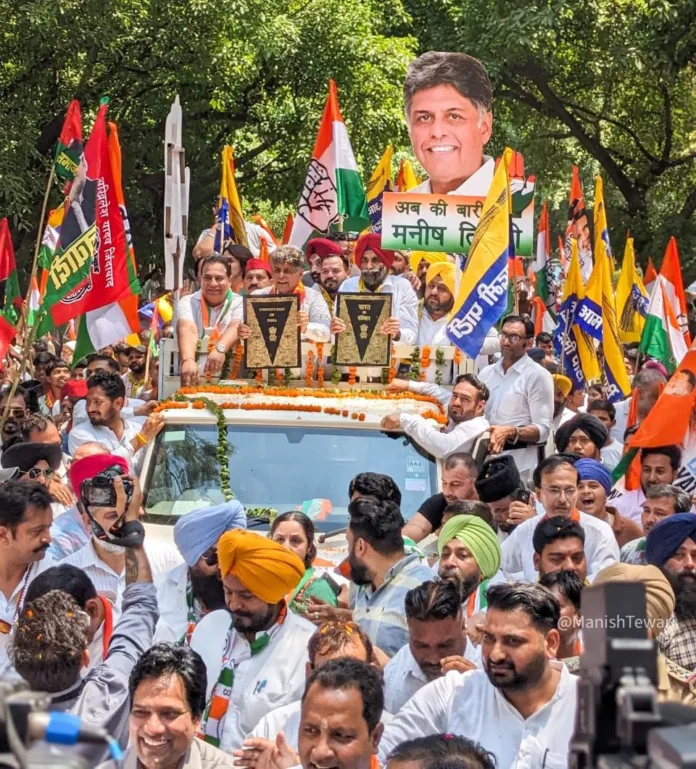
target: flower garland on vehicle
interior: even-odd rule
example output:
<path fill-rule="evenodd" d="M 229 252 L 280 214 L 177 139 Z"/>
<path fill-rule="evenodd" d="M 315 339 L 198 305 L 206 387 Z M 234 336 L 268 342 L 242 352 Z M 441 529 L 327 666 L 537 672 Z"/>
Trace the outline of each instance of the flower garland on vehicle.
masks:
<path fill-rule="evenodd" d="M 242 342 L 238 341 L 235 347 L 233 361 L 230 378 L 234 380 L 238 377 L 239 371 L 241 364 L 243 356 L 244 347 Z"/>
<path fill-rule="evenodd" d="M 318 387 L 324 387 L 324 381 L 325 375 L 324 366 L 325 361 L 324 358 L 324 343 L 317 343 L 317 383 Z"/>
<path fill-rule="evenodd" d="M 314 362 L 315 356 L 314 352 L 310 350 L 307 354 L 306 361 L 305 378 L 305 382 L 307 387 L 311 387 L 313 382 L 313 378 Z"/>
<path fill-rule="evenodd" d="M 431 348 L 428 346 L 423 346 L 421 353 L 420 362 L 420 373 L 419 377 L 420 381 L 425 381 L 426 373 L 429 368 L 431 364 L 431 360 L 430 356 L 431 352 Z"/>

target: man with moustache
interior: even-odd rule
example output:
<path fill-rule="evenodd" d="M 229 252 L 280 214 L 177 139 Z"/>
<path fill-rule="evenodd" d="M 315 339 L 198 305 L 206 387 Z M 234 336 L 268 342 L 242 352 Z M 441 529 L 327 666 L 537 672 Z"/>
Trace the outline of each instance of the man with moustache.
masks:
<path fill-rule="evenodd" d="M 646 563 L 659 567 L 671 584 L 676 600 L 674 611 L 658 638 L 659 649 L 666 657 L 688 671 L 693 671 L 696 667 L 696 513 L 677 513 L 651 527 L 646 539 L 645 557 Z"/>
<path fill-rule="evenodd" d="M 51 497 L 45 486 L 35 481 L 8 480 L 0 486 L 0 680 L 7 676 L 11 668 L 8 652 L 15 623 L 22 610 L 27 588 L 36 576 L 53 565 L 53 560 L 45 555 L 51 542 L 50 529 L 52 520 Z M 11 476 L 7 469 L 0 472 Z"/>
<path fill-rule="evenodd" d="M 145 386 L 144 373 L 145 375 L 146 355 L 147 351 L 144 345 L 129 346 L 126 351 L 129 371 L 124 374 L 123 377 L 127 398 L 139 398 Z"/>
<path fill-rule="evenodd" d="M 489 424 L 484 415 L 485 406 L 489 396 L 488 389 L 472 374 L 464 374 L 457 377 L 454 387 L 448 394 L 448 423 L 444 433 L 419 415 L 413 415 L 402 412 L 386 416 L 382 419 L 381 427 L 386 430 L 403 432 L 436 458 L 440 459 L 455 453 L 471 453 L 479 436 L 489 428 Z M 437 397 L 434 392 L 445 389 L 433 384 L 425 384 L 401 380 L 393 380 L 388 389 L 398 392 L 412 391 Z"/>
<path fill-rule="evenodd" d="M 326 302 L 330 312 L 334 313 L 334 301 L 340 286 L 350 273 L 349 263 L 340 244 L 327 238 L 315 238 L 308 242 L 306 251 L 308 259 L 316 259 L 318 263 L 316 278 L 314 282 L 314 288 L 320 291 Z"/>
<path fill-rule="evenodd" d="M 244 276 L 244 292 L 249 295 L 253 294 L 258 290 L 271 286 L 271 280 L 272 272 L 269 264 L 259 259 L 254 259 L 248 260 Z"/>
<path fill-rule="evenodd" d="M 224 532 L 218 543 L 218 559 L 227 608 L 211 612 L 202 618 L 192 635 L 190 647 L 201 655 L 206 665 L 208 680 L 208 704 L 201 723 L 200 734 L 205 741 L 226 752 L 240 750 L 246 736 L 262 718 L 274 708 L 291 703 L 300 698 L 304 687 L 308 642 L 315 629 L 311 623 L 288 610 L 286 598 L 300 582 L 305 570 L 303 562 L 295 553 L 279 544 L 258 534 L 239 529 Z"/>
<path fill-rule="evenodd" d="M 463 673 L 453 672 L 426 685 L 412 697 L 386 726 L 380 745 L 380 757 L 383 761 L 396 746 L 407 739 L 442 733 L 465 735 L 495 756 L 498 769 L 511 769 L 518 766 L 518 757 L 525 757 L 525 766 L 558 768 L 567 766 L 569 741 L 574 731 L 577 696 L 577 681 L 561 663 L 553 661 L 557 655 L 560 639 L 558 629 L 560 606 L 555 596 L 548 590 L 536 584 L 497 584 L 489 588 L 482 647 L 483 669 Z"/>
<path fill-rule="evenodd" d="M 226 531 L 246 528 L 246 516 L 243 506 L 236 499 L 224 504 L 196 509 L 180 517 L 175 524 L 173 533 L 174 543 L 185 562 L 166 573 L 158 588 L 158 602 L 160 609 L 160 618 L 155 635 L 155 642 L 166 641 L 189 644 L 196 625 L 208 612 L 226 608 L 224 591 L 218 565 L 217 542 Z"/>

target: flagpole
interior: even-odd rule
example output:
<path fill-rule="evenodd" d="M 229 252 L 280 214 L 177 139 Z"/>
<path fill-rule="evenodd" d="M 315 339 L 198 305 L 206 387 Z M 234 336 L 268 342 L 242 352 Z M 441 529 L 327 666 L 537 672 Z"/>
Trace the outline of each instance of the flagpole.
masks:
<path fill-rule="evenodd" d="M 55 159 L 51 165 L 50 173 L 43 200 L 39 228 L 34 251 L 32 267 L 26 298 L 23 306 L 22 317 L 26 334 L 22 357 L 16 377 L 12 381 L 6 405 L 0 418 L 0 433 L 3 430 L 20 380 L 27 369 L 28 359 L 35 336 L 36 323 L 32 327 L 27 326 L 28 310 L 33 280 L 36 276 L 38 257 L 43 237 L 43 228 L 51 190 L 55 175 Z"/>

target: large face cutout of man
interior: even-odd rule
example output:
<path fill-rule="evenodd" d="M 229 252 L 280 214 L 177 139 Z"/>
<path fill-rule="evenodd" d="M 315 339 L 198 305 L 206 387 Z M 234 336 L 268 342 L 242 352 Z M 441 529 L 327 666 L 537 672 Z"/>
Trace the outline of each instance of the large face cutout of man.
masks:
<path fill-rule="evenodd" d="M 492 91 L 488 75 L 479 61 L 461 53 L 427 52 L 410 65 L 405 82 L 405 107 L 410 136 L 416 157 L 429 175 L 432 192 L 437 194 L 452 192 L 477 171 L 483 163 L 483 149 L 492 134 Z"/>

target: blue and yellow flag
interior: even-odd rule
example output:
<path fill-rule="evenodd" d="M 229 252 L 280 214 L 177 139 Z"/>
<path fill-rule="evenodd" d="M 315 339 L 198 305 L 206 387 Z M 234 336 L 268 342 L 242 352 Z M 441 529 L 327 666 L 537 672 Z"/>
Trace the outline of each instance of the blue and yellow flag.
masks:
<path fill-rule="evenodd" d="M 234 152 L 232 146 L 225 146 L 222 152 L 222 174 L 216 221 L 214 251 L 221 254 L 225 245 L 230 240 L 239 245 L 248 246 L 241 203 L 236 186 L 235 179 Z"/>
<path fill-rule="evenodd" d="M 614 262 L 610 245 L 603 188 L 603 181 L 600 175 L 597 175 L 595 179 L 595 197 L 594 210 L 593 214 L 595 239 L 594 247 L 596 252 L 599 246 L 600 238 L 604 243 L 606 248 L 606 252 L 611 262 Z"/>
<path fill-rule="evenodd" d="M 513 151 L 506 147 L 502 160 L 498 165 L 484 204 L 480 219 L 473 238 L 466 265 L 459 281 L 459 287 L 447 331 L 448 339 L 468 356 L 474 358 L 478 355 L 487 333 L 506 311 L 508 284 L 508 259 L 515 254 L 511 247 L 510 229 L 511 213 L 511 197 L 509 184 L 508 167 Z"/>
<path fill-rule="evenodd" d="M 574 389 L 582 389 L 585 385 L 585 379 L 578 349 L 575 331 L 574 318 L 578 302 L 584 298 L 584 290 L 581 273 L 578 248 L 576 241 L 571 239 L 571 258 L 562 296 L 558 316 L 558 323 L 554 336 L 554 347 L 561 364 L 561 372 L 571 379 Z"/>
<path fill-rule="evenodd" d="M 648 304 L 648 293 L 636 268 L 633 238 L 627 237 L 621 271 L 619 275 L 616 291 L 616 306 L 619 330 L 619 339 L 624 343 L 631 343 L 640 341 L 645 322 Z"/>
<path fill-rule="evenodd" d="M 612 288 L 610 260 L 603 241 L 597 240 L 599 248 L 595 252 L 595 270 L 597 265 L 601 266 L 603 336 L 602 334 L 603 366 L 608 401 L 615 402 L 625 399 L 630 395 L 631 388 L 624 360 L 623 350 L 621 345 L 614 293 Z"/>
<path fill-rule="evenodd" d="M 575 322 L 582 332 L 599 341 L 602 341 L 602 282 L 603 278 L 602 267 L 596 258 L 591 275 L 585 288 L 584 297 L 578 301 L 575 316 Z"/>
<path fill-rule="evenodd" d="M 391 168 L 393 152 L 393 146 L 389 144 L 368 182 L 366 189 L 367 208 L 371 226 L 372 232 L 381 232 L 382 226 L 382 198 L 384 192 L 389 192 L 392 188 L 392 173 Z"/>

